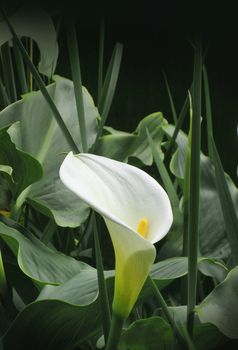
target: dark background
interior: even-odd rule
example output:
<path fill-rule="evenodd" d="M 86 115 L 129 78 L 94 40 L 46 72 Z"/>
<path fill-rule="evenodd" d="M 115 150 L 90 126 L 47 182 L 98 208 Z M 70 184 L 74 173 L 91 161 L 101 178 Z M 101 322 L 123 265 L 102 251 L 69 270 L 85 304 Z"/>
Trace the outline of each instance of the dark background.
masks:
<path fill-rule="evenodd" d="M 83 11 L 74 9 L 74 17 L 77 27 L 78 38 L 83 84 L 87 87 L 96 101 L 98 56 L 99 28 L 100 19 L 103 14 L 105 21 L 105 58 L 107 64 L 116 41 L 122 43 L 124 47 L 120 74 L 115 97 L 107 124 L 126 131 L 133 131 L 141 118 L 155 111 L 162 111 L 167 119 L 172 122 L 171 111 L 162 73 L 164 69 L 168 79 L 176 108 L 179 113 L 192 80 L 193 66 L 193 50 L 190 42 L 201 37 L 206 56 L 205 61 L 207 68 L 210 86 L 215 139 L 225 169 L 237 184 L 237 154 L 238 90 L 237 86 L 238 70 L 237 66 L 238 60 L 238 21 L 236 17 L 237 11 L 228 3 L 222 6 L 218 4 L 209 7 L 201 2 L 157 1 L 158 2 L 145 1 L 129 7 L 127 3 L 115 1 L 109 5 L 101 2 L 95 7 L 92 3 L 85 7 Z M 67 48 L 63 25 L 59 33 L 60 55 L 56 72 L 70 77 L 70 70 L 67 62 Z M 205 112 L 202 124 L 202 145 L 206 154 L 206 124 Z M 189 127 L 185 121 L 184 131 Z"/>
<path fill-rule="evenodd" d="M 55 20 L 61 12 L 62 20 L 59 32 L 59 56 L 56 73 L 70 78 L 71 74 L 69 65 L 64 23 L 64 16 L 69 10 L 73 13 L 77 31 L 82 77 L 83 83 L 96 101 L 97 89 L 99 30 L 101 17 L 105 18 L 105 63 L 107 64 L 116 41 L 122 43 L 124 47 L 120 74 L 115 96 L 107 124 L 119 129 L 127 131 L 133 131 L 144 116 L 156 111 L 162 111 L 169 122 L 173 122 L 171 112 L 162 72 L 166 73 L 170 86 L 177 112 L 181 109 L 192 80 L 193 66 L 193 51 L 191 43 L 198 38 L 202 39 L 203 48 L 206 53 L 205 61 L 209 77 L 215 138 L 224 168 L 237 184 L 237 175 L 236 171 L 238 154 L 237 148 L 238 96 L 237 80 L 238 76 L 238 23 L 236 6 L 229 1 L 225 2 L 181 1 L 144 1 L 140 2 L 120 1 L 75 2 L 71 1 L 57 2 L 42 1 L 38 3 L 50 11 Z M 206 125 L 205 112 L 203 107 L 202 138 L 203 150 L 206 154 Z M 186 132 L 188 128 L 188 120 L 183 127 Z"/>

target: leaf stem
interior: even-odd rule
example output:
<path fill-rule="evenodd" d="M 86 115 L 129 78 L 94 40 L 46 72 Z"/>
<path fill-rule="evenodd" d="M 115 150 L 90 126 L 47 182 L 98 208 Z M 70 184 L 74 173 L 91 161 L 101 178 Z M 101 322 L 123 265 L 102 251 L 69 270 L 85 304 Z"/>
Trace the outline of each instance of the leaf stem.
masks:
<path fill-rule="evenodd" d="M 105 30 L 105 26 L 104 19 L 102 19 L 100 25 L 100 30 L 99 49 L 99 55 L 98 74 L 98 93 L 97 100 L 99 103 L 101 96 L 102 92 L 103 80 L 103 72 L 104 54 L 104 46 Z"/>
<path fill-rule="evenodd" d="M 78 118 L 83 152 L 87 152 L 88 148 L 87 144 L 86 131 L 85 115 L 83 98 L 82 85 L 81 73 L 79 56 L 76 31 L 74 21 L 72 17 L 68 15 L 65 22 L 66 24 L 66 30 L 68 49 L 71 69 L 74 86 L 74 90 L 77 109 Z"/>
<path fill-rule="evenodd" d="M 116 350 L 120 337 L 121 334 L 124 321 L 124 319 L 117 315 L 113 312 L 112 316 L 112 320 L 108 340 L 106 344 L 105 350 Z"/>
<path fill-rule="evenodd" d="M 164 314 L 170 324 L 173 329 L 176 336 L 183 349 L 187 349 L 189 347 L 184 347 L 186 346 L 185 341 L 181 334 L 180 330 L 177 325 L 161 293 L 159 289 L 152 278 L 149 276 L 148 275 L 148 280 L 150 283 L 154 291 L 155 295 Z"/>
<path fill-rule="evenodd" d="M 188 295 L 187 318 L 187 322 L 188 330 L 191 335 L 193 334 L 194 316 L 194 309 L 196 304 L 197 286 L 197 266 L 199 242 L 199 209 L 200 179 L 200 160 L 201 138 L 201 81 L 202 63 L 201 44 L 199 41 L 195 47 L 194 70 L 194 88 L 192 98 L 193 96 L 193 116 L 192 121 L 191 144 L 190 180 L 189 203 L 188 233 Z"/>
<path fill-rule="evenodd" d="M 94 228 L 94 236 L 95 252 L 96 258 L 97 274 L 98 280 L 99 294 L 99 298 L 101 306 L 101 310 L 103 327 L 105 342 L 107 341 L 111 324 L 111 316 L 108 297 L 107 289 L 104 275 L 104 271 L 101 252 L 100 244 L 99 240 L 96 219 L 95 214 L 96 213 L 92 212 L 92 217 Z"/>

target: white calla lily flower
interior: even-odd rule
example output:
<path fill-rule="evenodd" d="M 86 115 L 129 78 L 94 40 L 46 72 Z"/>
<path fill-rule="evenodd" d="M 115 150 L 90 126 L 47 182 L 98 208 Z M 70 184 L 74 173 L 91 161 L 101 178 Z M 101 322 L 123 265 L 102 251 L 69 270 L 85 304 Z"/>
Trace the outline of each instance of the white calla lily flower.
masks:
<path fill-rule="evenodd" d="M 127 317 L 134 305 L 147 277 L 156 255 L 154 244 L 163 238 L 169 230 L 173 220 L 172 211 L 169 199 L 166 193 L 156 180 L 143 171 L 133 166 L 100 156 L 82 153 L 76 156 L 72 152 L 67 155 L 60 168 L 60 177 L 65 186 L 77 195 L 97 212 L 103 216 L 111 237 L 114 248 L 116 260 L 115 279 L 115 288 L 113 306 L 114 313 L 123 318 Z"/>

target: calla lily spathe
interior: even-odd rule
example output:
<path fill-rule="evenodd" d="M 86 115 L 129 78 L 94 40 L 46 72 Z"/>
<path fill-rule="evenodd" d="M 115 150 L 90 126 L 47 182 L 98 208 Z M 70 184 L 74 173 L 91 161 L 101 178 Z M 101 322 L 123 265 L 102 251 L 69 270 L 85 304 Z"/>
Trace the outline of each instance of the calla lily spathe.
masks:
<path fill-rule="evenodd" d="M 155 258 L 156 252 L 153 244 L 162 239 L 169 230 L 173 219 L 171 205 L 166 193 L 156 180 L 143 171 L 133 166 L 100 156 L 82 153 L 76 156 L 72 152 L 67 155 L 60 168 L 60 177 L 65 186 L 77 195 L 97 212 L 103 216 L 111 237 L 114 248 L 116 260 L 115 279 L 115 288 L 113 306 L 114 313 L 123 318 L 128 316 L 135 303 Z"/>

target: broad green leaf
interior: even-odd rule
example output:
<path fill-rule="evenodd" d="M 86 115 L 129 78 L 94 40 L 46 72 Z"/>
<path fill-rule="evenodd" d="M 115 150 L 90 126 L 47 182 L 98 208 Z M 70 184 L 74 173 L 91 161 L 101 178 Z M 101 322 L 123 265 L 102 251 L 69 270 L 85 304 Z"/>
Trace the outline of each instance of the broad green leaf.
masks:
<path fill-rule="evenodd" d="M 33 349 L 38 350 L 51 350 L 55 349 L 60 350 L 73 350 L 78 344 L 82 343 L 96 335 L 100 332 L 100 310 L 96 301 L 88 305 L 77 306 L 57 300 L 43 300 L 29 305 L 21 312 L 12 324 L 10 328 L 4 336 L 3 339 L 4 350 L 29 350 Z M 77 291 L 80 293 L 80 289 Z"/>
<path fill-rule="evenodd" d="M 215 178 L 220 201 L 228 239 L 230 245 L 232 256 L 232 264 L 237 265 L 238 261 L 238 217 L 234 206 L 231 197 L 226 179 L 226 177 L 216 146 L 214 139 L 213 131 L 211 105 L 209 85 L 206 68 L 204 65 L 203 69 L 205 99 L 206 103 L 207 125 L 207 134 L 208 152 L 211 159 L 214 165 L 216 177 Z"/>
<path fill-rule="evenodd" d="M 15 146 L 6 130 L 0 130 L 0 172 L 4 172 L 8 174 L 7 179 L 11 187 L 12 193 L 15 198 L 26 188 L 33 183 L 39 180 L 42 176 L 42 167 L 38 161 L 28 154 L 17 149 Z"/>
<path fill-rule="evenodd" d="M 143 350 L 173 350 L 175 343 L 173 332 L 169 324 L 163 319 L 159 317 L 151 317 L 151 318 L 139 320 L 135 322 L 128 328 L 123 332 L 119 345 L 118 349 Z"/>
<path fill-rule="evenodd" d="M 196 350 L 202 350 L 206 349 L 207 350 L 212 349 L 210 350 L 216 349 L 216 346 L 221 345 L 228 340 L 214 325 L 207 323 L 201 323 L 199 319 L 195 313 L 194 326 L 193 343 Z M 168 307 L 175 321 L 180 328 L 181 326 L 182 335 L 189 336 L 185 328 L 187 325 L 187 305 L 183 305 L 181 306 L 176 306 Z M 154 314 L 156 316 L 162 316 L 162 310 L 158 308 Z"/>
<path fill-rule="evenodd" d="M 70 151 L 69 147 L 53 117 L 49 108 L 40 91 L 24 95 L 23 100 L 17 102 L 9 106 L 0 113 L 0 126 L 8 125 L 11 123 L 19 122 L 18 131 L 14 130 L 11 135 L 12 140 L 19 149 L 30 154 L 40 162 L 43 168 L 44 174 L 43 179 L 26 190 L 18 201 L 19 207 L 26 198 L 31 204 L 44 213 L 49 216 L 53 216 L 56 222 L 60 226 L 64 226 L 75 227 L 80 225 L 86 218 L 89 212 L 88 207 L 62 185 L 58 175 L 59 168 L 64 158 L 64 154 Z M 76 143 L 80 145 L 80 138 L 74 92 L 72 82 L 64 78 L 56 77 L 55 82 L 47 87 L 48 91 L 61 114 Z M 97 132 L 97 122 L 98 112 L 87 90 L 83 88 L 84 107 L 86 119 L 88 145 L 92 145 L 95 139 Z"/>
<path fill-rule="evenodd" d="M 175 349 L 175 343 L 174 338 L 173 331 L 170 326 L 163 318 L 156 316 L 136 321 L 129 326 L 122 334 L 121 339 L 119 345 L 119 349 L 142 350 L 160 350 Z M 205 324 L 195 324 L 194 331 L 194 336 L 193 340 L 196 350 L 210 350 L 215 349 L 216 346 L 224 343 L 226 339 L 213 325 Z"/>
<path fill-rule="evenodd" d="M 20 313 L 3 338 L 5 350 L 9 350 L 13 348 L 17 350 L 38 349 L 48 349 L 67 350 L 74 349 L 77 344 L 81 344 L 95 335 L 99 338 L 102 333 L 101 326 L 101 312 L 98 300 L 98 290 L 97 273 L 96 269 L 91 268 L 72 273 L 72 278 L 58 286 L 46 285 L 41 292 L 36 302 L 29 305 Z M 113 282 L 110 278 L 107 282 L 112 300 Z M 107 278 L 113 275 L 113 270 L 105 273 Z"/>
<path fill-rule="evenodd" d="M 59 284 L 69 279 L 77 273 L 85 269 L 92 269 L 88 265 L 75 259 L 53 250 L 47 247 L 34 236 L 27 237 L 15 229 L 8 226 L 1 222 L 0 223 L 0 236 L 12 250 L 18 261 L 18 264 L 23 273 L 30 277 L 30 278 L 43 284 Z"/>
<path fill-rule="evenodd" d="M 128 133 L 115 130 L 111 128 L 107 127 L 106 130 L 108 134 L 103 136 L 99 141 L 98 147 L 96 151 L 97 154 L 101 155 L 124 162 L 128 162 L 132 163 L 134 159 L 139 160 L 142 164 L 146 165 L 150 165 L 153 163 L 153 159 L 152 152 L 148 143 L 146 129 L 148 129 L 153 140 L 156 148 L 162 156 L 161 145 L 162 140 L 164 134 L 161 128 L 162 125 L 167 124 L 161 112 L 156 112 L 142 119 L 135 131 L 132 133 Z"/>
<path fill-rule="evenodd" d="M 58 50 L 57 37 L 53 22 L 48 13 L 39 8 L 34 7 L 28 5 L 23 7 L 9 18 L 16 32 L 19 37 L 29 37 L 33 39 L 36 43 L 39 49 L 40 55 L 40 61 L 38 67 L 39 71 L 49 77 L 51 77 L 54 72 L 56 66 L 58 55 Z M 12 39 L 12 35 L 6 23 L 4 22 L 0 22 L 0 46 Z"/>
<path fill-rule="evenodd" d="M 188 271 L 188 261 L 187 257 L 175 257 L 158 262 L 153 265 L 150 270 L 150 275 L 155 281 L 157 285 L 160 289 L 164 288 L 174 280 L 183 276 L 187 275 Z M 226 277 L 228 271 L 225 265 L 218 261 L 204 257 L 199 257 L 198 264 L 198 268 L 200 272 L 207 276 L 215 278 L 220 282 Z M 152 293 L 150 287 L 150 283 L 146 282 L 142 291 L 141 297 L 146 297 Z"/>
<path fill-rule="evenodd" d="M 237 326 L 238 322 L 238 287 L 237 289 L 238 281 L 238 265 L 232 270 L 230 271 L 225 280 L 221 283 L 204 299 L 200 305 L 196 307 L 196 311 L 201 322 L 206 323 L 210 323 L 214 325 L 224 334 L 228 337 L 236 339 L 238 338 Z"/>
<path fill-rule="evenodd" d="M 215 173 L 214 168 L 209 158 L 201 153 L 201 178 L 200 201 L 200 251 L 203 256 L 212 256 L 218 258 L 224 259 L 228 257 L 230 253 L 230 249 L 227 236 L 219 198 L 216 186 Z M 177 149 L 171 160 L 170 167 L 173 174 L 182 182 L 184 176 L 187 147 L 187 137 L 184 133 L 180 131 L 177 138 Z M 236 212 L 238 212 L 238 191 L 231 179 L 227 175 L 226 178 Z M 181 236 L 179 232 L 178 232 L 172 243 L 178 242 L 177 247 L 177 255 L 182 246 Z M 172 134 L 174 128 L 171 124 L 163 127 L 168 136 Z"/>
<path fill-rule="evenodd" d="M 226 175 L 224 171 L 215 143 L 211 136 L 210 144 L 212 151 L 212 160 L 215 167 L 216 184 L 222 210 L 224 221 L 226 228 L 227 235 L 231 249 L 232 257 L 233 264 L 238 265 L 238 217 L 235 206 L 232 200 L 231 194 L 229 190 L 228 183 L 226 179 Z"/>

